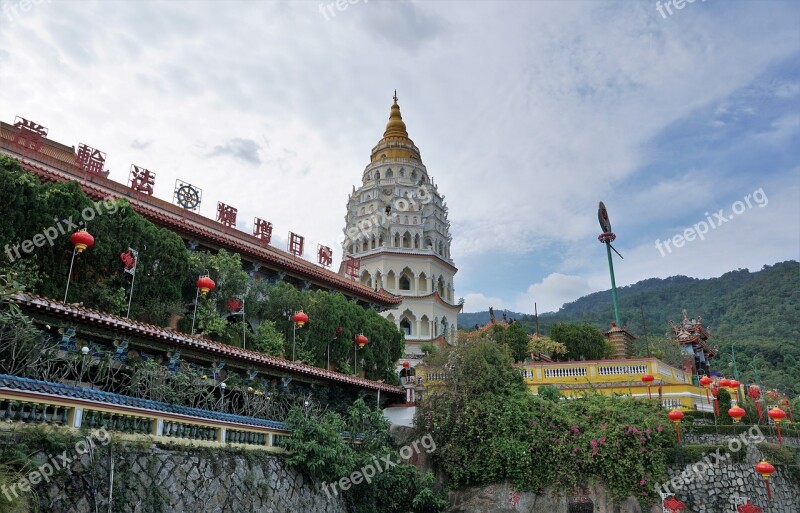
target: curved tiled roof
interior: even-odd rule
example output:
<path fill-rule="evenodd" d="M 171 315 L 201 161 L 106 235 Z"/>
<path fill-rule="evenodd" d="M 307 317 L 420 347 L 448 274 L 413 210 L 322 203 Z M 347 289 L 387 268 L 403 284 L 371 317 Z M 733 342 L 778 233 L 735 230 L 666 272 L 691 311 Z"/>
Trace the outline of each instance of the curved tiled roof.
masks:
<path fill-rule="evenodd" d="M 105 329 L 110 329 L 119 332 L 131 333 L 144 338 L 227 358 L 243 363 L 326 381 L 344 384 L 360 388 L 395 394 L 403 394 L 402 388 L 362 378 L 355 377 L 297 362 L 290 361 L 256 352 L 212 341 L 199 336 L 189 335 L 99 311 L 27 293 L 15 293 L 11 299 L 25 310 L 44 312 L 67 319 L 80 320 Z"/>
<path fill-rule="evenodd" d="M 158 198 L 137 192 L 125 185 L 101 176 L 83 174 L 76 165 L 56 156 L 66 152 L 58 143 L 46 139 L 41 152 L 21 158 L 9 140 L 10 132 L 4 127 L 0 146 L 12 153 L 25 170 L 45 181 L 56 182 L 75 181 L 88 196 L 97 201 L 110 197 L 125 199 L 136 212 L 157 225 L 245 256 L 258 263 L 284 270 L 303 279 L 312 280 L 331 288 L 386 307 L 398 305 L 403 299 L 385 293 L 381 293 L 320 266 L 269 245 L 252 235 L 233 228 L 229 228 L 213 220 L 177 206 Z M 32 162 L 33 157 L 42 163 Z M 49 148 L 58 145 L 58 149 Z"/>
<path fill-rule="evenodd" d="M 109 392 L 14 376 L 0 374 L 0 388 L 52 395 L 119 406 L 143 409 L 157 412 L 189 416 L 231 423 L 246 424 L 272 429 L 284 430 L 288 431 L 283 422 L 218 412 L 191 407 L 182 406 L 117 394 Z"/>

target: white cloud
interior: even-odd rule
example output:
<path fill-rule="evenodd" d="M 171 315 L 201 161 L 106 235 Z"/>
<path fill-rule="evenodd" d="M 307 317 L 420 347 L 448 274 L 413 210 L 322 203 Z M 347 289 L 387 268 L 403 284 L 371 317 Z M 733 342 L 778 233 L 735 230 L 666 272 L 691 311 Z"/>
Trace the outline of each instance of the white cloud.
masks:
<path fill-rule="evenodd" d="M 558 273 L 552 273 L 544 278 L 541 282 L 530 285 L 525 293 L 521 294 L 517 297 L 514 310 L 520 312 L 533 313 L 535 301 L 539 312 L 539 313 L 557 311 L 564 303 L 574 300 L 595 290 L 586 278 Z"/>
<path fill-rule="evenodd" d="M 464 308 L 464 312 L 476 312 L 487 311 L 491 307 L 498 311 L 504 309 L 504 304 L 502 299 L 495 297 L 488 297 L 481 293 L 469 293 L 464 296 L 465 301 Z"/>

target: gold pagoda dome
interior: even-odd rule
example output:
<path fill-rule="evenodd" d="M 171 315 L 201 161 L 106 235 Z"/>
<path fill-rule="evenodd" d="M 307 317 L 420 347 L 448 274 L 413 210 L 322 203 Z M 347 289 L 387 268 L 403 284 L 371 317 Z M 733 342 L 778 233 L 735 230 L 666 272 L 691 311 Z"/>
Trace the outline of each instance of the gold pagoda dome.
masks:
<path fill-rule="evenodd" d="M 406 126 L 401 114 L 397 96 L 395 90 L 394 100 L 390 110 L 390 114 L 383 137 L 373 149 L 371 157 L 372 162 L 387 158 L 404 158 L 421 161 L 419 151 L 412 140 L 409 138 Z"/>

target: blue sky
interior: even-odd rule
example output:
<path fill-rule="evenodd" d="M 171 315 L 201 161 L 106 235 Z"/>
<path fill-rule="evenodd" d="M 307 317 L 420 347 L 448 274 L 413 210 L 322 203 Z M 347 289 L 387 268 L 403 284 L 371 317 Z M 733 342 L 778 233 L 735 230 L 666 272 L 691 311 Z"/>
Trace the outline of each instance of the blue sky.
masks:
<path fill-rule="evenodd" d="M 457 295 L 465 297 L 467 312 L 493 307 L 527 312 L 552 310 L 582 295 L 608 287 L 608 274 L 596 216 L 598 200 L 606 202 L 623 259 L 615 261 L 619 285 L 678 274 L 705 277 L 800 257 L 800 3 L 712 1 L 689 3 L 664 19 L 650 1 L 434 1 L 416 2 L 354 1 L 341 10 L 329 2 L 93 2 L 0 0 L 0 119 L 10 121 L 18 114 L 46 125 L 53 139 L 72 145 L 82 141 L 107 152 L 111 178 L 125 183 L 131 162 L 157 172 L 156 195 L 169 200 L 177 177 L 204 188 L 203 214 L 213 218 L 217 200 L 239 208 L 239 228 L 250 232 L 253 216 L 273 221 L 281 248 L 290 229 L 306 236 L 310 248 L 319 242 L 333 247 L 338 262 L 347 195 L 357 183 L 387 120 L 393 89 L 397 89 L 403 116 L 430 173 L 446 197 L 452 226 Z M 662 256 L 654 242 L 671 238 L 720 211 L 731 220 Z"/>

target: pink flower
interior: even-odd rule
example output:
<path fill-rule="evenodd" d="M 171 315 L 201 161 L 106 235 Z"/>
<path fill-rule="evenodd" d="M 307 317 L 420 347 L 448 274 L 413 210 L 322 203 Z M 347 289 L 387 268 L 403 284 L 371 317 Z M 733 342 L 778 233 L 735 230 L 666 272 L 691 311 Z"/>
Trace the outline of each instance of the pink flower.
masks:
<path fill-rule="evenodd" d="M 603 445 L 605 443 L 606 439 L 606 437 L 604 436 L 602 437 L 601 437 L 599 441 L 600 445 Z"/>
<path fill-rule="evenodd" d="M 651 434 L 652 430 L 649 428 L 648 427 L 645 431 L 646 434 L 649 435 Z"/>
<path fill-rule="evenodd" d="M 657 432 L 661 433 L 663 431 L 663 427 L 660 425 L 658 425 L 656 429 L 657 429 Z"/>
<path fill-rule="evenodd" d="M 639 484 L 640 486 L 644 486 L 646 482 L 643 478 L 642 480 L 640 480 Z"/>

